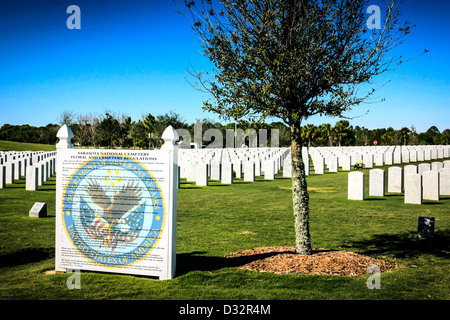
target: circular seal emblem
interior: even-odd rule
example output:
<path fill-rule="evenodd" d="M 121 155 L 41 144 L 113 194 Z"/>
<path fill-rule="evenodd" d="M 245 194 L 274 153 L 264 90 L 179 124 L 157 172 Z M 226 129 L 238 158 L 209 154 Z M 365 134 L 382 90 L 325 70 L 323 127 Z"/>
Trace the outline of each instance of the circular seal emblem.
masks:
<path fill-rule="evenodd" d="M 139 162 L 125 155 L 111 154 L 103 154 L 89 159 L 76 169 L 65 186 L 62 197 L 62 218 L 65 232 L 75 248 L 83 257 L 97 265 L 112 268 L 129 266 L 140 261 L 151 252 L 161 237 L 166 215 L 163 193 L 154 175 Z"/>

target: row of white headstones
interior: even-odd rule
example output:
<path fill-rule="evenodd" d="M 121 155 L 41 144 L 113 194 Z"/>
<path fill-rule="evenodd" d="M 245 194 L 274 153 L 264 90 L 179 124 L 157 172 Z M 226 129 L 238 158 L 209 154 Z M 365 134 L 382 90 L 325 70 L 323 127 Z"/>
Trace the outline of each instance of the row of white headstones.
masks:
<path fill-rule="evenodd" d="M 412 204 L 422 204 L 422 200 L 430 200 L 439 201 L 441 196 L 446 196 L 450 195 L 450 159 L 442 162 L 423 163 L 416 165 L 407 165 L 403 167 L 393 166 L 388 168 L 387 193 L 404 193 L 404 202 Z M 365 173 L 358 171 L 353 171 L 348 174 L 348 199 L 353 200 L 365 200 Z M 385 170 L 379 169 L 371 169 L 369 172 L 369 196 L 385 197 Z"/>
<path fill-rule="evenodd" d="M 291 157 L 289 148 L 227 148 L 223 149 L 179 149 L 179 177 L 195 182 L 199 186 L 207 186 L 210 180 L 218 180 L 225 184 L 232 184 L 234 178 L 242 178 L 246 181 L 255 181 L 255 176 L 264 176 L 264 179 L 275 179 L 275 175 L 283 168 L 283 177 L 291 177 Z M 442 159 L 449 157 L 450 146 L 379 146 L 375 147 L 332 147 L 302 148 L 306 176 L 310 174 L 310 158 L 311 158 L 315 174 L 323 174 L 327 172 L 350 171 L 352 166 L 361 161 L 366 169 L 378 166 Z M 405 203 L 421 203 L 422 199 L 437 200 L 443 195 L 448 195 L 450 160 L 441 162 L 427 163 L 417 165 L 407 165 L 403 168 L 394 166 L 388 169 L 388 192 L 400 193 L 405 191 Z M 7 183 L 12 183 L 23 176 L 26 176 L 26 190 L 36 190 L 55 173 L 56 152 L 28 152 L 0 152 L 0 188 L 4 188 Z M 364 188 L 364 172 L 353 171 L 349 173 L 348 184 L 348 199 L 361 200 L 365 199 Z M 385 171 L 380 169 L 370 170 L 369 179 L 369 196 L 384 196 L 385 184 Z"/>
<path fill-rule="evenodd" d="M 233 178 L 244 178 L 244 181 L 254 181 L 256 176 L 262 176 L 266 179 L 273 179 L 282 167 L 284 177 L 292 177 L 290 148 L 227 148 L 225 149 L 179 149 L 179 177 L 184 178 L 188 181 L 196 182 L 197 186 L 207 186 L 210 180 L 218 180 L 225 184 L 233 183 Z M 372 168 L 376 166 L 391 165 L 414 162 L 428 161 L 450 157 L 450 146 L 409 146 L 405 147 L 399 146 L 379 146 L 377 147 L 332 147 L 302 148 L 302 155 L 305 167 L 305 174 L 309 175 L 311 171 L 309 158 L 311 159 L 315 174 L 323 174 L 327 172 L 350 171 L 354 165 L 360 162 L 367 168 Z"/>
<path fill-rule="evenodd" d="M 49 152 L 43 151 L 22 151 L 4 152 L 0 152 L 0 188 L 5 188 L 7 184 L 11 184 L 25 176 L 26 178 L 26 190 L 38 190 L 39 186 L 43 185 L 50 177 L 56 173 L 56 152 L 54 151 Z"/>

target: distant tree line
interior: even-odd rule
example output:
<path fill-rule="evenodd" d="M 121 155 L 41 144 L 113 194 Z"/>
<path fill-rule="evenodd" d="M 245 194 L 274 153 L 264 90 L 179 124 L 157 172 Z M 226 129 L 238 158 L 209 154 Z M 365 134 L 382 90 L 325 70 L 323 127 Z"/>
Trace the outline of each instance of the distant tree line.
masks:
<path fill-rule="evenodd" d="M 194 123 L 189 124 L 178 114 L 174 112 L 169 112 L 163 115 L 154 116 L 150 113 L 142 115 L 142 119 L 132 120 L 130 116 L 107 111 L 102 115 L 90 114 L 76 114 L 71 111 L 64 111 L 60 117 L 59 124 L 49 124 L 44 127 L 36 127 L 28 125 L 15 125 L 5 124 L 0 129 L 0 140 L 47 144 L 56 144 L 57 140 L 56 134 L 62 124 L 67 124 L 71 128 L 74 134 L 72 142 L 81 147 L 134 148 L 143 149 L 160 147 L 164 143 L 161 137 L 164 130 L 170 125 L 177 129 L 187 129 L 194 139 Z M 339 120 L 333 125 L 326 123 L 319 125 L 307 124 L 302 127 L 302 136 L 306 146 L 312 147 L 321 146 L 364 146 L 373 145 L 375 140 L 380 145 L 435 145 L 450 144 L 450 129 L 446 129 L 442 132 L 435 126 L 430 127 L 426 132 L 418 133 L 414 126 L 406 127 L 396 130 L 391 127 L 376 129 L 370 129 L 358 126 L 353 127 L 348 120 Z M 270 129 L 279 129 L 279 146 L 286 147 L 290 145 L 290 135 L 289 128 L 281 122 L 263 123 L 248 123 L 244 122 L 223 124 L 206 119 L 201 120 L 203 132 L 212 128 L 220 130 L 225 140 L 227 129 L 253 129 L 257 131 L 261 129 L 267 129 L 270 146 Z"/>
<path fill-rule="evenodd" d="M 25 142 L 45 144 L 55 144 L 57 140 L 56 135 L 60 127 L 58 124 L 49 124 L 44 127 L 37 127 L 31 126 L 27 124 L 23 125 L 16 125 L 4 124 L 0 129 L 0 140 L 14 141 L 19 142 Z"/>

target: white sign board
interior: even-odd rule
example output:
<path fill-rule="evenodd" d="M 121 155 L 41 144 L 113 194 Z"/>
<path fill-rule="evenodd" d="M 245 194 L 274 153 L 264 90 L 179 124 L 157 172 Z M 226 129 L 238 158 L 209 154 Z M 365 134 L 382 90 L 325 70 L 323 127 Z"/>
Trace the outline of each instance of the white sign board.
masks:
<path fill-rule="evenodd" d="M 176 197 L 176 186 L 174 180 L 173 152 L 164 150 L 123 150 L 59 149 L 57 157 L 56 242 L 56 270 L 73 269 L 155 276 L 161 279 L 169 279 L 173 277 L 175 268 L 175 243 L 176 205 L 170 197 Z"/>

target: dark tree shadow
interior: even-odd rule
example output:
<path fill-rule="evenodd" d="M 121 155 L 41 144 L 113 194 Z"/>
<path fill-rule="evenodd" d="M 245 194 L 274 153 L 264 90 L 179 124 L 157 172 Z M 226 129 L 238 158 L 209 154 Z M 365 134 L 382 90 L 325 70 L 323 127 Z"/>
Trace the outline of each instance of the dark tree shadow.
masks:
<path fill-rule="evenodd" d="M 351 249 L 358 249 L 359 253 L 370 256 L 373 255 L 385 255 L 392 256 L 396 258 L 415 257 L 425 254 L 430 254 L 439 257 L 450 258 L 450 228 L 443 231 L 435 232 L 434 237 L 427 239 L 418 237 L 417 232 L 413 232 L 398 234 L 383 234 L 375 235 L 370 239 L 353 242 L 348 245 L 341 246 L 341 247 Z"/>
<path fill-rule="evenodd" d="M 55 248 L 30 248 L 28 249 L 22 249 L 10 254 L 2 255 L 0 257 L 0 268 L 5 267 L 16 266 L 40 261 L 56 257 L 55 256 Z"/>
<path fill-rule="evenodd" d="M 231 268 L 240 266 L 251 262 L 257 260 L 265 258 L 283 253 L 284 252 L 274 252 L 262 254 L 257 254 L 248 256 L 232 257 L 219 257 L 205 256 L 206 252 L 201 252 L 197 251 L 195 252 L 185 253 L 181 254 L 177 254 L 177 276 L 182 275 L 192 271 L 211 271 L 229 267 Z"/>

